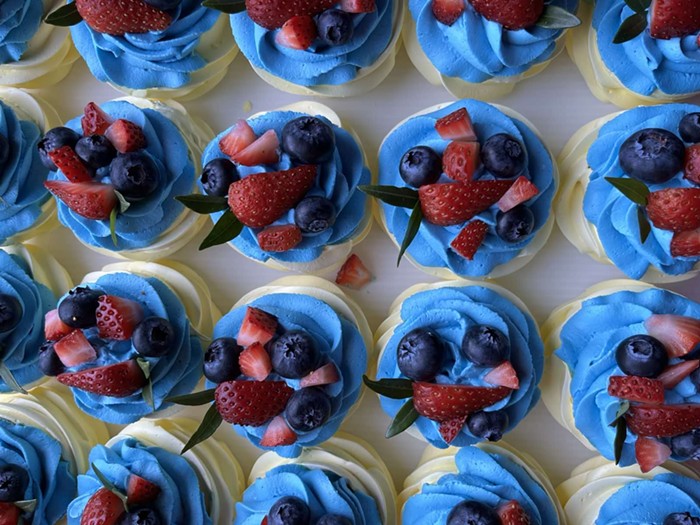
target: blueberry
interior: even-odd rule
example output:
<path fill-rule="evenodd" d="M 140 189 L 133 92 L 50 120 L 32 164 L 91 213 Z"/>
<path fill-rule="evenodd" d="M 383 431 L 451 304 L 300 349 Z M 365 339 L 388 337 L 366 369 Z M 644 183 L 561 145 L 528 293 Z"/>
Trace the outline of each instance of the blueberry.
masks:
<path fill-rule="evenodd" d="M 526 154 L 522 144 L 515 138 L 507 134 L 502 133 L 491 136 L 483 145 L 481 149 L 481 160 L 484 168 L 497 178 L 513 178 L 522 174 L 525 168 L 526 158 Z"/>
<path fill-rule="evenodd" d="M 319 353 L 312 337 L 303 331 L 294 330 L 286 332 L 274 340 L 269 346 L 269 351 L 273 368 L 276 373 L 285 378 L 292 379 L 298 379 L 302 378 L 315 369 L 319 359 Z"/>
<path fill-rule="evenodd" d="M 681 137 L 685 142 L 694 144 L 696 143 L 700 143 L 700 112 L 696 112 L 694 113 L 686 114 L 682 119 L 679 126 L 679 132 Z"/>
<path fill-rule="evenodd" d="M 325 43 L 331 46 L 335 46 L 345 44 L 352 38 L 354 30 L 353 17 L 350 13 L 337 9 L 330 9 L 321 13 L 318 17 L 316 23 L 319 36 Z"/>
<path fill-rule="evenodd" d="M 201 176 L 201 182 L 205 192 L 209 195 L 225 197 L 228 193 L 230 184 L 239 180 L 239 177 L 236 166 L 229 160 L 225 158 L 217 158 L 208 162 L 204 167 Z"/>
<path fill-rule="evenodd" d="M 287 122 L 282 131 L 281 145 L 283 150 L 296 161 L 303 164 L 317 164 L 329 160 L 335 150 L 335 136 L 331 126 L 319 118 L 310 116 L 302 116 Z"/>
<path fill-rule="evenodd" d="M 290 398 L 285 409 L 285 415 L 287 422 L 294 431 L 299 432 L 309 432 L 321 426 L 328 420 L 331 410 L 331 401 L 328 395 L 319 387 L 308 387 L 295 391 Z"/>
<path fill-rule="evenodd" d="M 700 524 L 700 519 L 691 516 L 687 511 L 683 513 L 674 513 L 667 515 L 663 522 L 663 525 L 696 525 Z"/>
<path fill-rule="evenodd" d="M 96 325 L 96 311 L 98 307 L 98 298 L 104 294 L 100 291 L 91 289 L 88 287 L 77 287 L 69 292 L 67 296 L 62 299 L 58 306 L 58 316 L 63 323 L 73 328 L 88 328 Z"/>
<path fill-rule="evenodd" d="M 673 437 L 671 439 L 670 443 L 673 454 L 686 459 L 700 459 L 700 429 L 695 429 L 687 433 Z"/>
<path fill-rule="evenodd" d="M 426 329 L 416 328 L 404 336 L 400 341 L 397 348 L 397 361 L 399 369 L 404 376 L 415 381 L 429 381 L 435 378 L 443 365 L 445 350 L 443 342 L 437 333 Z"/>
<path fill-rule="evenodd" d="M 22 304 L 20 302 L 14 295 L 4 294 L 0 294 L 0 333 L 5 333 L 15 328 L 22 318 L 23 310 Z"/>
<path fill-rule="evenodd" d="M 132 200 L 136 200 L 144 198 L 153 193 L 158 186 L 159 182 L 159 174 L 157 166 L 151 156 L 142 151 L 128 153 L 117 155 L 110 165 L 110 179 L 113 186 L 118 191 L 126 198 Z"/>
<path fill-rule="evenodd" d="M 490 441 L 499 441 L 503 436 L 509 421 L 508 414 L 504 411 L 494 411 L 490 412 L 481 411 L 470 414 L 467 420 L 468 431 L 476 437 Z"/>
<path fill-rule="evenodd" d="M 685 147 L 682 141 L 674 134 L 664 129 L 648 128 L 635 133 L 625 140 L 619 151 L 619 162 L 624 172 L 631 177 L 647 183 L 656 184 L 666 182 L 683 170 L 685 154 Z"/>
<path fill-rule="evenodd" d="M 296 225 L 300 228 L 303 233 L 308 233 L 315 234 L 323 232 L 332 227 L 336 219 L 336 210 L 334 205 L 328 198 L 317 196 L 314 196 L 306 198 L 299 202 L 294 210 L 294 220 Z"/>
<path fill-rule="evenodd" d="M 286 496 L 276 501 L 271 508 L 267 516 L 268 525 L 308 525 L 310 520 L 310 510 L 307 504 L 299 498 L 292 496 Z"/>
<path fill-rule="evenodd" d="M 496 328 L 484 325 L 477 325 L 468 329 L 462 341 L 461 351 L 467 358 L 478 366 L 485 367 L 493 367 L 498 365 L 507 360 L 510 355 L 510 344 L 506 335 Z"/>
<path fill-rule="evenodd" d="M 243 350 L 241 346 L 237 344 L 235 339 L 227 337 L 223 337 L 214 340 L 209 346 L 204 357 L 204 374 L 206 378 L 215 383 L 220 383 L 236 379 L 241 373 L 239 362 L 239 357 Z"/>
<path fill-rule="evenodd" d="M 668 366 L 668 355 L 664 346 L 659 340 L 647 335 L 636 335 L 627 338 L 619 344 L 616 350 L 616 360 L 618 365 L 623 372 L 628 375 L 652 378 L 656 377 Z"/>
<path fill-rule="evenodd" d="M 119 525 L 161 525 L 163 522 L 158 512 L 151 508 L 144 508 L 125 513 L 119 522 Z"/>
<path fill-rule="evenodd" d="M 475 501 L 463 501 L 454 507 L 448 516 L 446 525 L 500 525 L 501 521 L 496 511 L 492 508 L 482 503 Z"/>
<path fill-rule="evenodd" d="M 535 224 L 535 218 L 533 212 L 525 204 L 521 204 L 505 212 L 498 212 L 496 218 L 496 231 L 498 236 L 505 241 L 509 243 L 516 243 L 521 241 L 529 236 L 533 232 Z"/>
<path fill-rule="evenodd" d="M 132 343 L 135 349 L 142 355 L 148 357 L 160 357 L 167 354 L 173 347 L 175 340 L 175 332 L 171 323 L 167 319 L 153 316 L 144 319 L 134 330 L 132 337 Z"/>
<path fill-rule="evenodd" d="M 7 138 L 4 134 L 0 133 L 0 165 L 4 164 L 8 160 L 10 151 L 10 144 Z"/>
<path fill-rule="evenodd" d="M 182 0 L 144 0 L 146 4 L 148 4 L 157 9 L 164 10 L 169 10 L 174 9 L 179 6 Z"/>
<path fill-rule="evenodd" d="M 418 146 L 410 149 L 402 156 L 399 167 L 399 173 L 404 182 L 414 187 L 419 187 L 437 182 L 441 175 L 442 171 L 442 158 L 432 148 L 425 146 Z"/>
<path fill-rule="evenodd" d="M 7 464 L 0 467 L 0 502 L 15 502 L 25 500 L 25 493 L 29 484 L 29 477 L 25 469 L 13 464 Z"/>
<path fill-rule="evenodd" d="M 76 144 L 75 149 L 76 154 L 90 167 L 96 170 L 103 167 L 108 166 L 117 154 L 116 150 L 110 141 L 104 135 L 92 135 L 90 136 L 81 138 Z"/>
<path fill-rule="evenodd" d="M 319 519 L 316 523 L 316 525 L 353 525 L 352 521 L 346 517 L 334 514 L 326 514 Z"/>
<path fill-rule="evenodd" d="M 67 145 L 74 149 L 81 136 L 78 133 L 66 127 L 58 127 L 50 130 L 44 135 L 37 145 L 39 152 L 40 159 L 46 168 L 55 172 L 58 168 L 49 157 L 48 153 L 54 150 Z"/>
<path fill-rule="evenodd" d="M 55 351 L 53 341 L 46 341 L 39 347 L 38 362 L 38 366 L 42 373 L 47 376 L 56 376 L 64 372 L 65 368 Z"/>

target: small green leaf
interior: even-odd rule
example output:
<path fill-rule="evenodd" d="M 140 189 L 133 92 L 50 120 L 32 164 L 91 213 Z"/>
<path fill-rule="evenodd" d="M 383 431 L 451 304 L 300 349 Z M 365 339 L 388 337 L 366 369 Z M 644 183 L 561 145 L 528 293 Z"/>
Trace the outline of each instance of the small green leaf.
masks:
<path fill-rule="evenodd" d="M 73 26 L 79 23 L 83 20 L 82 17 L 78 11 L 76 4 L 72 2 L 55 10 L 47 15 L 43 22 L 48 24 L 63 27 Z"/>
<path fill-rule="evenodd" d="M 13 502 L 13 504 L 25 513 L 31 513 L 35 510 L 38 502 L 35 498 L 30 500 L 25 500 Z"/>
<path fill-rule="evenodd" d="M 127 201 L 125 197 L 118 191 L 115 190 L 114 192 L 118 199 L 119 203 L 119 213 L 123 213 L 127 211 L 130 207 L 131 203 Z"/>
<path fill-rule="evenodd" d="M 119 211 L 118 210 L 118 206 L 115 206 L 110 213 L 110 219 L 109 219 L 111 239 L 115 247 L 118 247 L 118 239 L 116 233 L 116 222 Z"/>
<path fill-rule="evenodd" d="M 409 188 L 380 185 L 362 185 L 357 188 L 363 192 L 378 199 L 383 202 L 392 206 L 408 208 L 414 208 L 418 200 L 418 191 Z"/>
<path fill-rule="evenodd" d="M 625 2 L 631 9 L 637 13 L 643 13 L 649 8 L 651 4 L 651 0 L 625 0 Z"/>
<path fill-rule="evenodd" d="M 413 396 L 413 381 L 406 379 L 396 379 L 384 378 L 377 381 L 371 380 L 365 374 L 363 377 L 364 384 L 373 391 L 383 396 L 393 399 L 405 399 Z"/>
<path fill-rule="evenodd" d="M 27 394 L 27 392 L 18 382 L 14 376 L 12 372 L 4 363 L 5 362 L 0 361 L 0 377 L 11 390 L 18 393 Z"/>
<path fill-rule="evenodd" d="M 188 406 L 198 406 L 213 402 L 215 398 L 215 388 L 194 393 L 166 398 L 164 402 Z"/>
<path fill-rule="evenodd" d="M 127 506 L 127 496 L 120 490 L 96 467 L 95 463 L 91 463 L 91 466 L 96 476 L 102 485 L 108 490 L 113 493 L 122 500 L 124 506 L 125 512 L 129 510 Z"/>
<path fill-rule="evenodd" d="M 205 0 L 202 2 L 202 6 L 212 8 L 228 14 L 233 14 L 244 11 L 246 8 L 244 0 Z"/>
<path fill-rule="evenodd" d="M 212 404 L 206 413 L 201 424 L 184 447 L 180 453 L 183 454 L 198 444 L 202 442 L 214 434 L 214 433 L 221 424 L 223 420 L 217 408 L 216 404 Z"/>
<path fill-rule="evenodd" d="M 394 437 L 410 427 L 417 419 L 419 415 L 414 406 L 412 399 L 405 403 L 397 413 L 386 433 L 386 438 Z"/>
<path fill-rule="evenodd" d="M 619 178 L 608 177 L 604 178 L 624 195 L 633 202 L 641 206 L 646 206 L 650 192 L 647 186 L 642 182 L 635 179 L 624 177 Z"/>
<path fill-rule="evenodd" d="M 622 452 L 627 435 L 627 422 L 624 417 L 620 417 L 617 421 L 616 426 L 616 432 L 614 444 L 614 450 L 615 464 L 618 465 L 621 459 Z"/>
<path fill-rule="evenodd" d="M 228 208 L 215 224 L 208 236 L 204 239 L 199 247 L 200 251 L 215 245 L 223 244 L 237 237 L 243 229 L 243 225 Z"/>
<path fill-rule="evenodd" d="M 626 414 L 630 407 L 630 402 L 626 400 L 620 402 L 614 419 L 610 424 L 611 427 L 615 427 L 618 421 Z"/>
<path fill-rule="evenodd" d="M 645 30 L 648 24 L 647 18 L 646 14 L 637 12 L 624 20 L 613 39 L 613 43 L 618 44 L 626 42 L 635 38 Z"/>
<path fill-rule="evenodd" d="M 646 216 L 642 207 L 637 208 L 638 219 L 640 234 L 640 239 L 642 244 L 644 244 L 651 232 L 651 226 Z"/>
<path fill-rule="evenodd" d="M 536 24 L 537 26 L 549 29 L 565 29 L 575 27 L 581 25 L 581 20 L 574 14 L 560 7 L 552 5 L 548 5 L 539 19 Z"/>
<path fill-rule="evenodd" d="M 153 385 L 151 377 L 150 363 L 146 359 L 140 358 L 136 359 L 138 365 L 141 369 L 144 375 L 147 380 L 147 384 L 143 387 L 142 391 L 142 395 L 147 404 L 151 407 L 154 412 L 156 410 L 155 405 L 153 394 Z"/>
<path fill-rule="evenodd" d="M 417 234 L 419 230 L 423 217 L 423 213 L 421 207 L 420 202 L 416 202 L 408 221 L 407 227 L 404 238 L 401 245 L 397 261 L 397 268 L 399 265 L 402 257 Z"/>
<path fill-rule="evenodd" d="M 196 194 L 175 197 L 175 199 L 183 204 L 188 208 L 200 214 L 209 214 L 225 210 L 229 208 L 227 199 L 224 197 Z"/>

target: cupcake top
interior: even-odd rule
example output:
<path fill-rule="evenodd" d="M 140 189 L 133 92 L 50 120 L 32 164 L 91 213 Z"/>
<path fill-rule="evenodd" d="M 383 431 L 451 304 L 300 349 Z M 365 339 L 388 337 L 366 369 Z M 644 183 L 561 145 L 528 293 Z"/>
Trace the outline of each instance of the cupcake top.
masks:
<path fill-rule="evenodd" d="M 19 61 L 26 50 L 30 39 L 35 35 L 40 25 L 44 9 L 42 0 L 10 0 L 3 5 L 3 9 L 0 13 L 0 65 Z"/>
<path fill-rule="evenodd" d="M 557 183 L 557 171 L 549 152 L 530 125 L 503 112 L 497 107 L 474 100 L 463 100 L 436 110 L 430 109 L 401 123 L 384 140 L 379 151 L 379 185 L 399 188 L 401 199 L 386 200 L 381 204 L 383 224 L 397 243 L 409 243 L 406 252 L 414 262 L 430 271 L 444 271 L 461 276 L 483 277 L 498 272 L 513 271 L 501 266 L 517 259 L 523 263 L 538 250 L 551 228 L 550 210 Z M 515 153 L 503 163 L 498 161 L 505 147 Z M 410 217 L 422 219 L 416 233 Z M 533 242 L 541 230 L 543 235 Z"/>
<path fill-rule="evenodd" d="M 486 439 L 497 440 L 521 421 L 537 403 L 540 393 L 538 385 L 543 373 L 543 345 L 536 324 L 520 301 L 503 289 L 471 285 L 459 286 L 446 282 L 433 285 L 417 285 L 397 299 L 390 315 L 377 332 L 377 344 L 380 352 L 377 371 L 378 382 L 370 386 L 381 394 L 381 406 L 392 418 L 405 411 L 413 403 L 413 416 L 410 420 L 423 438 L 435 447 L 467 446 Z M 400 393 L 394 392 L 388 397 L 381 384 L 388 379 L 401 379 Z M 392 424 L 393 434 L 406 428 L 405 422 L 399 430 Z M 459 399 L 453 405 L 449 399 Z"/>

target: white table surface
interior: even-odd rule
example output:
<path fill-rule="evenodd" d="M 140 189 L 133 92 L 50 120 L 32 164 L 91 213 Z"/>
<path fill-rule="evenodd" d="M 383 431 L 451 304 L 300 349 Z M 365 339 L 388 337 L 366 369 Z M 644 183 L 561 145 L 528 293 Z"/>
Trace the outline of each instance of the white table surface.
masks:
<path fill-rule="evenodd" d="M 513 94 L 497 102 L 519 111 L 537 126 L 551 150 L 557 155 L 574 131 L 589 121 L 617 110 L 614 106 L 601 103 L 591 95 L 571 60 L 564 53 L 543 73 L 519 85 Z M 454 98 L 444 90 L 431 85 L 416 71 L 402 49 L 395 70 L 377 89 L 363 96 L 349 99 L 319 99 L 331 107 L 359 134 L 369 156 L 374 156 L 383 137 L 400 120 L 424 108 Z M 543 322 L 554 307 L 577 296 L 589 286 L 603 280 L 623 276 L 615 268 L 598 263 L 580 254 L 556 228 L 549 242 L 528 266 L 511 276 L 496 281 L 523 298 L 539 322 Z M 269 110 L 304 98 L 277 91 L 256 76 L 243 56 L 238 55 L 225 80 L 203 98 L 185 104 L 189 112 L 205 119 L 217 133 L 252 112 Z M 197 238 L 171 258 L 187 263 L 205 278 L 211 289 L 214 302 L 224 313 L 243 294 L 283 275 L 246 259 L 225 245 L 198 252 L 196 248 L 206 233 L 202 231 Z M 377 277 L 366 289 L 349 293 L 363 308 L 372 328 L 376 329 L 394 298 L 409 285 L 437 280 L 417 270 L 406 259 L 398 270 L 395 265 L 397 249 L 375 223 L 369 237 L 355 250 Z M 542 464 L 554 483 L 562 482 L 577 464 L 591 456 L 590 452 L 559 426 L 541 403 L 507 438 L 508 442 L 533 455 Z M 415 467 L 426 444 L 405 434 L 386 440 L 383 436 L 390 419 L 380 410 L 376 395 L 369 393 L 353 416 L 346 420 L 342 429 L 365 438 L 381 453 L 394 477 L 397 487 L 401 487 L 405 476 Z M 121 95 L 93 79 L 83 62 L 79 60 L 67 79 L 53 88 L 35 91 L 55 106 L 64 121 L 80 114 L 87 101 L 102 102 Z M 62 227 L 39 238 L 38 242 L 49 248 L 65 266 L 76 282 L 86 274 L 113 260 L 88 250 L 75 240 L 69 231 Z M 217 434 L 232 446 L 247 474 L 260 451 L 235 434 L 230 428 L 221 428 Z M 700 301 L 700 279 L 667 286 Z M 201 418 L 203 409 L 193 412 Z"/>

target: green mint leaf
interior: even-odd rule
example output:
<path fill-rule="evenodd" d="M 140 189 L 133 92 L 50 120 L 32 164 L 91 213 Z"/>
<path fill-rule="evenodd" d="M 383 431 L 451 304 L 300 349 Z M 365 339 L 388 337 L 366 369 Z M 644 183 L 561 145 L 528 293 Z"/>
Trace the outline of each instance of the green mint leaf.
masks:
<path fill-rule="evenodd" d="M 418 232 L 423 218 L 423 213 L 421 207 L 420 202 L 416 202 L 416 203 L 409 218 L 405 235 L 401 245 L 397 261 L 397 267 L 399 266 L 401 259 Z"/>
<path fill-rule="evenodd" d="M 392 206 L 408 208 L 414 208 L 418 200 L 418 191 L 409 188 L 379 185 L 362 185 L 357 188 L 367 194 L 378 199 L 383 202 Z"/>
<path fill-rule="evenodd" d="M 198 406 L 213 402 L 215 398 L 215 388 L 194 393 L 166 398 L 164 402 L 188 406 Z"/>
<path fill-rule="evenodd" d="M 621 459 L 622 452 L 627 435 L 627 422 L 624 417 L 620 417 L 617 421 L 616 426 L 616 432 L 614 444 L 614 450 L 615 464 L 618 465 Z"/>
<path fill-rule="evenodd" d="M 626 42 L 635 38 L 645 30 L 648 24 L 647 18 L 646 14 L 637 12 L 624 20 L 613 39 L 613 43 L 618 44 Z"/>
<path fill-rule="evenodd" d="M 610 425 L 611 427 L 615 427 L 620 419 L 623 418 L 630 408 L 630 402 L 626 400 L 620 402 L 618 409 L 614 418 Z"/>
<path fill-rule="evenodd" d="M 30 500 L 25 500 L 13 502 L 13 504 L 25 513 L 31 513 L 35 510 L 38 502 L 35 498 Z"/>
<path fill-rule="evenodd" d="M 106 477 L 96 466 L 95 463 L 91 463 L 91 467 L 101 484 L 108 490 L 113 493 L 122 500 L 124 506 L 125 512 L 129 510 L 127 506 L 127 496 L 120 490 L 110 481 Z"/>
<path fill-rule="evenodd" d="M 637 13 L 643 13 L 649 8 L 651 4 L 651 0 L 625 0 L 625 2 L 631 9 Z"/>
<path fill-rule="evenodd" d="M 607 177 L 605 179 L 629 199 L 633 202 L 641 206 L 646 206 L 650 192 L 647 186 L 642 182 L 635 179 L 624 177 L 619 178 Z"/>
<path fill-rule="evenodd" d="M 212 404 L 206 413 L 201 424 L 184 447 L 181 452 L 182 455 L 198 444 L 211 437 L 221 424 L 223 420 L 217 408 L 216 404 Z"/>
<path fill-rule="evenodd" d="M 147 404 L 151 407 L 154 412 L 156 410 L 155 405 L 153 394 L 153 385 L 151 377 L 150 363 L 146 359 L 140 358 L 136 359 L 138 365 L 141 369 L 145 376 L 147 380 L 147 384 L 143 387 L 142 391 L 142 395 Z"/>
<path fill-rule="evenodd" d="M 383 396 L 393 399 L 405 399 L 413 396 L 413 382 L 408 379 L 394 379 L 386 378 L 375 381 L 364 375 L 363 376 L 364 384 L 373 391 Z"/>
<path fill-rule="evenodd" d="M 215 245 L 223 244 L 237 237 L 243 229 L 243 225 L 228 208 L 215 224 L 208 236 L 204 239 L 199 247 L 200 251 Z"/>
<path fill-rule="evenodd" d="M 646 216 L 642 207 L 638 207 L 637 211 L 641 243 L 644 244 L 651 232 L 651 226 Z"/>
<path fill-rule="evenodd" d="M 127 211 L 131 205 L 131 203 L 127 201 L 125 197 L 118 191 L 115 190 L 114 192 L 118 199 L 119 203 L 119 213 L 123 213 Z"/>
<path fill-rule="evenodd" d="M 82 21 L 82 17 L 78 11 L 76 4 L 72 2 L 57 9 L 47 15 L 44 20 L 45 23 L 56 26 L 65 27 L 76 25 Z"/>
<path fill-rule="evenodd" d="M 224 197 L 195 194 L 191 195 L 174 197 L 177 200 L 193 211 L 200 214 L 209 214 L 229 209 L 228 200 Z"/>
<path fill-rule="evenodd" d="M 119 207 L 115 206 L 111 211 L 109 220 L 110 230 L 110 235 L 114 246 L 117 247 L 118 245 L 118 239 L 116 233 L 116 222 L 119 211 Z"/>
<path fill-rule="evenodd" d="M 18 393 L 27 394 L 27 392 L 18 382 L 14 376 L 12 372 L 4 363 L 5 362 L 0 361 L 0 377 L 11 390 Z"/>
<path fill-rule="evenodd" d="M 246 8 L 244 0 L 205 0 L 202 2 L 202 6 L 207 7 L 218 10 L 224 13 L 233 14 L 244 11 Z"/>
<path fill-rule="evenodd" d="M 405 403 L 397 413 L 394 419 L 387 430 L 386 434 L 386 438 L 390 438 L 401 433 L 410 427 L 417 419 L 419 415 L 413 404 L 413 400 L 411 399 Z"/>
<path fill-rule="evenodd" d="M 539 19 L 536 24 L 537 26 L 549 29 L 565 29 L 575 27 L 581 25 L 581 20 L 574 14 L 560 7 L 552 5 L 548 5 Z"/>

